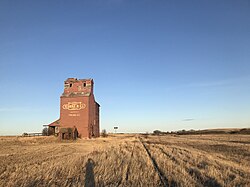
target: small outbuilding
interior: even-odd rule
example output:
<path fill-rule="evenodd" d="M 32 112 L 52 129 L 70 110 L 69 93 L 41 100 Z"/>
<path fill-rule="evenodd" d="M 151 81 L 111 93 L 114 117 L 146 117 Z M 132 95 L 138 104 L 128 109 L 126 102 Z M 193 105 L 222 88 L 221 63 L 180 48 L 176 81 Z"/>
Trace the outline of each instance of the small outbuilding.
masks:
<path fill-rule="evenodd" d="M 72 127 L 74 128 L 70 127 L 66 128 L 67 127 L 61 128 L 63 127 L 59 128 L 59 133 L 58 133 L 60 141 L 61 140 L 76 140 L 78 136 L 78 132 L 76 127 Z"/>
<path fill-rule="evenodd" d="M 60 119 L 57 120 L 48 125 L 48 135 L 53 135 L 58 136 L 60 124 Z"/>

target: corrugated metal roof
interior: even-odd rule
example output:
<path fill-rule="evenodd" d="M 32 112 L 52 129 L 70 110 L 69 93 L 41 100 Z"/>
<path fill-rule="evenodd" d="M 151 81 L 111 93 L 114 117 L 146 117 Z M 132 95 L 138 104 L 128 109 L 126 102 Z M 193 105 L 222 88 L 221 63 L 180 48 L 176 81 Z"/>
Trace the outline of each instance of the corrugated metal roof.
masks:
<path fill-rule="evenodd" d="M 49 124 L 48 126 L 60 126 L 60 119 L 57 120 Z"/>

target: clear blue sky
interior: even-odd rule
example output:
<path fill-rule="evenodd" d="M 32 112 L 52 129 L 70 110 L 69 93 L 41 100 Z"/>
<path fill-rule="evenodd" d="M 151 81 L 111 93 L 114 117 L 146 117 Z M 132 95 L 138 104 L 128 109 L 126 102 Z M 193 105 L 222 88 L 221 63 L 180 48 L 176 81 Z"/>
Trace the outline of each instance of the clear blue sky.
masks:
<path fill-rule="evenodd" d="M 93 78 L 95 82 L 95 96 L 101 107 L 101 129 L 113 130 L 113 126 L 119 126 L 119 132 L 151 132 L 156 129 L 167 131 L 183 129 L 196 129 L 234 127 L 250 127 L 250 0 L 182 0 L 73 0 L 44 0 L 36 1 L 0 0 L 0 9 L 0 134 L 19 134 L 25 132 L 40 132 L 43 124 L 47 124 L 59 118 L 59 98 L 63 90 L 63 81 L 69 77 L 82 78 Z"/>

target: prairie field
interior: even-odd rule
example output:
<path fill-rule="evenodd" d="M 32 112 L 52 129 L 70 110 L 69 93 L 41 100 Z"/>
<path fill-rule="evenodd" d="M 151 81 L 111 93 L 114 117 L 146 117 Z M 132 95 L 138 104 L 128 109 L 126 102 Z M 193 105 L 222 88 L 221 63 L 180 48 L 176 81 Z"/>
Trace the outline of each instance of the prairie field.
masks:
<path fill-rule="evenodd" d="M 21 186 L 84 186 L 88 187 L 99 186 L 185 186 L 246 186 L 250 186 L 250 135 L 168 135 L 160 136 L 133 134 L 115 134 L 105 138 L 89 139 L 79 139 L 76 141 L 60 141 L 55 137 L 0 137 L 0 187 Z"/>

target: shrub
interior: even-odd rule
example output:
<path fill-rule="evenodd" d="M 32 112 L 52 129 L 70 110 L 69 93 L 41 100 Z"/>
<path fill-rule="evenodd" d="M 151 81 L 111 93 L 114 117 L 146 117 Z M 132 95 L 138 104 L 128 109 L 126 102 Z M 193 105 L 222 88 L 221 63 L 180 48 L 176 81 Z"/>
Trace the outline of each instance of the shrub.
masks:
<path fill-rule="evenodd" d="M 49 131 L 47 127 L 45 127 L 44 129 L 43 127 L 42 134 L 44 136 L 48 136 L 49 135 Z"/>
<path fill-rule="evenodd" d="M 102 138 L 103 137 L 107 137 L 108 135 L 106 129 L 103 129 L 101 133 Z"/>

